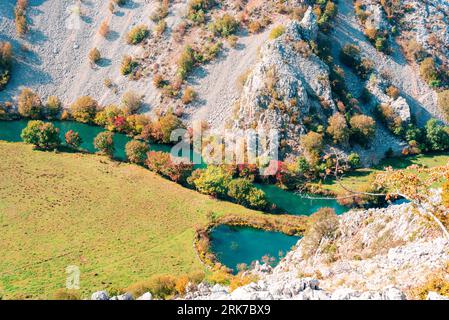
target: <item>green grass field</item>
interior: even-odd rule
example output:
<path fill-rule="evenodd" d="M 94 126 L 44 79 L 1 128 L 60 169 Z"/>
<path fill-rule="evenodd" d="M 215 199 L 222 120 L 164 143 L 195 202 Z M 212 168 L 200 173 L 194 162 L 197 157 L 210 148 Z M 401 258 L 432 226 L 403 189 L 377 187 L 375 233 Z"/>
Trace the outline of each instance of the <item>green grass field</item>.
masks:
<path fill-rule="evenodd" d="M 425 155 L 419 155 L 407 157 L 385 159 L 378 165 L 372 168 L 363 168 L 347 174 L 341 179 L 341 183 L 348 189 L 356 191 L 364 191 L 368 189 L 376 173 L 378 173 L 390 166 L 396 169 L 404 169 L 412 165 L 418 165 L 431 168 L 432 167 L 447 165 L 449 161 L 449 154 L 427 154 Z M 320 186 L 325 190 L 331 191 L 337 195 L 342 195 L 347 194 L 347 191 L 339 184 L 334 180 L 328 180 Z"/>
<path fill-rule="evenodd" d="M 215 200 L 166 180 L 141 167 L 111 161 L 103 157 L 92 155 L 34 151 L 31 146 L 18 143 L 0 142 L 0 253 L 0 294 L 5 298 L 49 298 L 57 290 L 66 286 L 66 266 L 75 265 L 81 269 L 81 291 L 84 297 L 95 291 L 110 288 L 122 288 L 156 274 L 167 273 L 177 275 L 204 268 L 196 256 L 193 245 L 195 227 L 207 224 L 210 212 L 218 216 L 234 215 L 253 217 L 262 214 L 231 203 Z"/>

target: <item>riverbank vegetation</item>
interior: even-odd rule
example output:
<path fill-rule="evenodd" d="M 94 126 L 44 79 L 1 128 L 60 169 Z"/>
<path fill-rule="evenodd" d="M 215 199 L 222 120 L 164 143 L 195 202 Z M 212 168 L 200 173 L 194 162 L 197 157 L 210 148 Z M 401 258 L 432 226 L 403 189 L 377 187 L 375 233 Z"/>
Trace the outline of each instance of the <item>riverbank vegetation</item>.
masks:
<path fill-rule="evenodd" d="M 280 210 L 268 202 L 264 193 L 256 188 L 252 183 L 262 183 L 275 184 L 285 189 L 298 190 L 329 195 L 348 195 L 349 191 L 343 192 L 341 187 L 336 189 L 332 187 L 335 176 L 359 177 L 356 181 L 357 187 L 365 186 L 354 191 L 370 191 L 369 178 L 360 173 L 370 169 L 359 169 L 362 160 L 357 153 L 346 154 L 338 150 L 356 144 L 367 146 L 377 130 L 375 122 L 371 117 L 356 112 L 355 107 L 347 109 L 341 100 L 338 105 L 340 111 L 329 117 L 327 125 L 313 128 L 299 140 L 304 155 L 284 161 L 273 161 L 264 164 L 242 165 L 230 164 L 218 166 L 211 165 L 206 169 L 196 169 L 187 158 L 178 163 L 162 152 L 154 152 L 144 153 L 144 148 L 137 148 L 137 144 L 148 143 L 171 143 L 171 133 L 177 129 L 186 129 L 186 138 L 190 138 L 192 130 L 185 125 L 179 116 L 171 110 L 152 119 L 145 115 L 138 113 L 142 106 L 142 96 L 135 92 L 128 92 L 123 95 L 121 104 L 117 105 L 100 106 L 96 100 L 87 96 L 78 98 L 64 112 L 58 97 L 50 97 L 45 104 L 32 90 L 24 88 L 19 96 L 17 117 L 48 120 L 53 119 L 71 120 L 100 126 L 112 132 L 124 133 L 136 139 L 128 148 L 128 161 L 145 166 L 164 177 L 207 195 L 241 204 L 247 207 L 270 212 L 279 212 Z M 410 144 L 402 151 L 405 156 L 431 152 L 444 152 L 449 150 L 449 128 L 435 120 L 430 120 L 423 129 L 411 124 L 397 124 L 395 120 L 389 118 L 387 112 L 382 112 L 384 124 L 394 126 L 394 130 Z M 104 133 L 95 144 L 98 151 L 113 156 L 113 145 L 106 146 L 103 142 L 112 141 L 112 135 L 107 138 Z M 218 150 L 223 147 L 205 134 L 202 149 L 194 151 L 200 154 L 207 148 Z M 346 205 L 363 205 L 375 199 L 363 197 L 349 198 L 341 201 Z M 226 154 L 222 154 L 223 160 L 229 159 Z M 263 175 L 267 170 L 272 171 L 270 175 Z M 325 148 L 334 144 L 337 148 Z M 2 118 L 11 118 L 14 114 Z M 40 145 L 27 140 L 39 147 Z"/>
<path fill-rule="evenodd" d="M 290 226 L 291 230 L 302 230 L 295 221 L 305 221 L 306 217 L 273 216 L 250 210 L 232 203 L 215 200 L 161 178 L 139 166 L 120 163 L 104 157 L 79 153 L 66 153 L 35 151 L 29 146 L 19 143 L 0 142 L 0 153 L 9 155 L 0 163 L 0 170 L 9 178 L 0 180 L 0 198 L 1 218 L 0 249 L 5 254 L 1 262 L 0 291 L 5 298 L 37 298 L 50 297 L 59 289 L 65 286 L 66 277 L 65 268 L 70 265 L 79 266 L 81 273 L 81 292 L 83 297 L 97 290 L 123 288 L 156 274 L 188 274 L 200 270 L 208 272 L 198 258 L 193 244 L 196 230 L 207 227 L 211 222 L 238 220 L 246 224 Z"/>

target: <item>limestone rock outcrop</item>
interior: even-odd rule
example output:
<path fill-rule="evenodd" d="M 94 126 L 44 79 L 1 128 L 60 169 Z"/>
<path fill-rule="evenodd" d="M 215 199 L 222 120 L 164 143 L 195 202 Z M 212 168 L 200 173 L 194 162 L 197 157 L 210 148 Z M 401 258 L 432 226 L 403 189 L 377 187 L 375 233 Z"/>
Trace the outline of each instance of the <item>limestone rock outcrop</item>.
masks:
<path fill-rule="evenodd" d="M 313 53 L 308 42 L 315 39 L 317 32 L 316 18 L 313 12 L 309 9 L 300 23 L 294 21 L 289 23 L 285 28 L 285 32 L 277 38 L 267 42 L 260 50 L 260 60 L 249 75 L 245 83 L 242 94 L 237 104 L 236 117 L 234 124 L 235 129 L 261 128 L 265 130 L 276 129 L 280 133 L 280 137 L 286 141 L 293 151 L 298 150 L 299 137 L 307 131 L 304 125 L 304 118 L 312 115 L 325 120 L 327 114 L 332 114 L 336 109 L 332 96 L 329 80 L 329 67 Z"/>

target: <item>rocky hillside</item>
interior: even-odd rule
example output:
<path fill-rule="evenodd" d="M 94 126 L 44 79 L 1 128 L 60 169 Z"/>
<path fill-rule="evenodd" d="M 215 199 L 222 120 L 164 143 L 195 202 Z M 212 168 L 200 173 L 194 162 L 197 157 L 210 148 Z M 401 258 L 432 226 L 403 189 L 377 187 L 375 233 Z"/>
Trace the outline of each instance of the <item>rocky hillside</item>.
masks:
<path fill-rule="evenodd" d="M 239 0 L 128 0 L 124 1 L 30 0 L 22 11 L 17 11 L 18 0 L 7 0 L 0 3 L 0 41 L 12 43 L 13 57 L 10 81 L 0 93 L 0 102 L 11 101 L 15 104 L 21 89 L 28 87 L 37 92 L 43 101 L 55 94 L 67 108 L 78 96 L 89 95 L 99 101 L 100 105 L 119 104 L 124 93 L 133 91 L 143 96 L 143 112 L 152 116 L 174 109 L 188 124 L 195 120 L 206 121 L 212 130 L 260 128 L 280 130 L 283 155 L 299 156 L 304 150 L 300 138 L 312 131 L 324 136 L 326 146 L 334 144 L 327 129 L 330 125 L 330 117 L 338 112 L 345 116 L 347 129 L 352 135 L 338 142 L 338 148 L 348 154 L 354 151 L 360 154 L 363 164 L 370 165 L 379 161 L 387 152 L 400 154 L 407 145 L 404 129 L 413 122 L 422 127 L 432 116 L 445 121 L 440 94 L 448 86 L 448 0 L 426 1 L 410 0 L 404 1 L 357 0 L 324 1 L 304 0 L 279 1 Z M 375 119 L 375 128 L 370 128 L 371 120 L 364 118 L 362 123 L 350 120 L 357 115 L 365 115 Z M 136 27 L 145 29 L 142 38 L 129 40 Z M 349 62 L 342 57 L 342 51 L 353 45 Z M 362 143 L 357 135 L 366 130 L 370 135 Z M 91 55 L 94 49 L 98 50 L 96 58 Z M 379 117 L 379 105 L 383 114 Z"/>
<path fill-rule="evenodd" d="M 326 115 L 334 113 L 336 109 L 332 96 L 329 77 L 329 67 L 311 51 L 309 42 L 316 40 L 318 29 L 317 20 L 310 6 L 300 23 L 292 22 L 285 27 L 285 32 L 277 38 L 267 41 L 260 51 L 260 58 L 248 76 L 235 112 L 235 127 L 244 129 L 261 128 L 266 130 L 275 129 L 282 133 L 282 138 L 288 142 L 292 150 L 299 150 L 299 138 L 308 131 L 304 124 L 304 119 L 312 113 L 323 120 L 327 119 Z"/>
<path fill-rule="evenodd" d="M 374 209 L 349 212 L 338 218 L 323 214 L 322 219 L 316 218 L 314 226 L 290 253 L 273 269 L 269 266 L 256 264 L 252 273 L 258 276 L 259 280 L 230 292 L 229 288 L 216 285 L 212 287 L 202 284 L 187 294 L 185 299 L 297 299 L 301 300 L 318 299 L 397 299 L 435 298 L 448 299 L 433 292 L 439 289 L 438 283 L 443 283 L 449 279 L 449 242 L 442 235 L 439 229 L 429 221 L 425 214 L 409 204 L 391 206 L 385 209 Z"/>

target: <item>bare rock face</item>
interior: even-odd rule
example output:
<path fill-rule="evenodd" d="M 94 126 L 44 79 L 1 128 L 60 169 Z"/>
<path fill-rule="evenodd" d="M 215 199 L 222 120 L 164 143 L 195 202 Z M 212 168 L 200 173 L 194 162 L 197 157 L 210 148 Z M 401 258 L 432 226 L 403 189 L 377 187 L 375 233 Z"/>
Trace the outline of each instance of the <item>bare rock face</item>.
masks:
<path fill-rule="evenodd" d="M 389 24 L 381 5 L 379 4 L 371 4 L 367 6 L 367 10 L 370 14 L 365 24 L 366 29 L 367 28 L 372 28 L 372 29 L 384 31 L 389 29 Z"/>
<path fill-rule="evenodd" d="M 105 291 L 100 291 L 93 293 L 91 297 L 91 300 L 109 300 L 109 296 L 107 292 Z"/>
<path fill-rule="evenodd" d="M 413 32 L 418 43 L 419 43 L 433 55 L 437 56 L 444 63 L 449 63 L 449 48 L 447 44 L 449 43 L 449 30 L 448 26 L 449 22 L 449 0 L 409 0 L 404 3 L 403 6 L 407 5 L 409 9 L 406 12 L 402 20 L 405 27 Z"/>
<path fill-rule="evenodd" d="M 309 7 L 300 23 L 302 34 L 305 39 L 311 41 L 309 40 L 314 40 L 317 38 L 318 30 L 317 18 L 316 17 L 312 10 L 312 7 Z"/>
<path fill-rule="evenodd" d="M 229 299 L 233 300 L 248 299 L 254 300 L 265 299 L 328 300 L 403 300 L 416 297 L 409 296 L 410 290 L 426 283 L 431 276 L 443 270 L 449 258 L 449 242 L 441 233 L 437 226 L 430 223 L 425 213 L 409 204 L 400 204 L 381 209 L 354 210 L 340 216 L 338 226 L 329 239 L 322 238 L 312 252 L 307 236 L 299 241 L 296 247 L 274 268 L 264 268 L 258 264 L 253 273 L 259 277 L 258 281 L 239 288 L 231 292 L 229 288 L 220 286 L 218 290 L 204 283 L 199 289 L 188 292 L 185 299 Z M 448 299 L 435 292 L 429 292 L 427 299 Z M 320 280 L 315 279 L 318 274 Z"/>
<path fill-rule="evenodd" d="M 396 114 L 400 117 L 403 122 L 410 122 L 411 118 L 410 106 L 408 104 L 406 100 L 402 97 L 399 97 L 390 104 Z"/>
<path fill-rule="evenodd" d="M 285 139 L 293 151 L 298 150 L 299 137 L 306 132 L 303 122 L 303 118 L 312 114 L 325 119 L 325 112 L 331 114 L 336 110 L 329 83 L 329 71 L 327 65 L 312 53 L 307 40 L 316 38 L 316 18 L 310 9 L 301 23 L 293 22 L 288 24 L 283 35 L 266 43 L 260 50 L 260 60 L 250 74 L 245 84 L 241 97 L 238 102 L 237 119 L 235 119 L 234 128 L 239 129 L 257 128 L 266 130 L 275 129 L 279 131 L 281 138 Z"/>
<path fill-rule="evenodd" d="M 379 104 L 386 104 L 390 106 L 394 110 L 395 114 L 399 116 L 403 122 L 410 122 L 411 118 L 411 111 L 410 107 L 405 98 L 399 96 L 398 98 L 394 99 L 388 96 L 385 92 L 386 88 L 391 84 L 385 80 L 379 74 L 375 74 L 377 75 L 372 76 L 367 85 L 367 90 L 371 93 L 375 100 Z"/>

